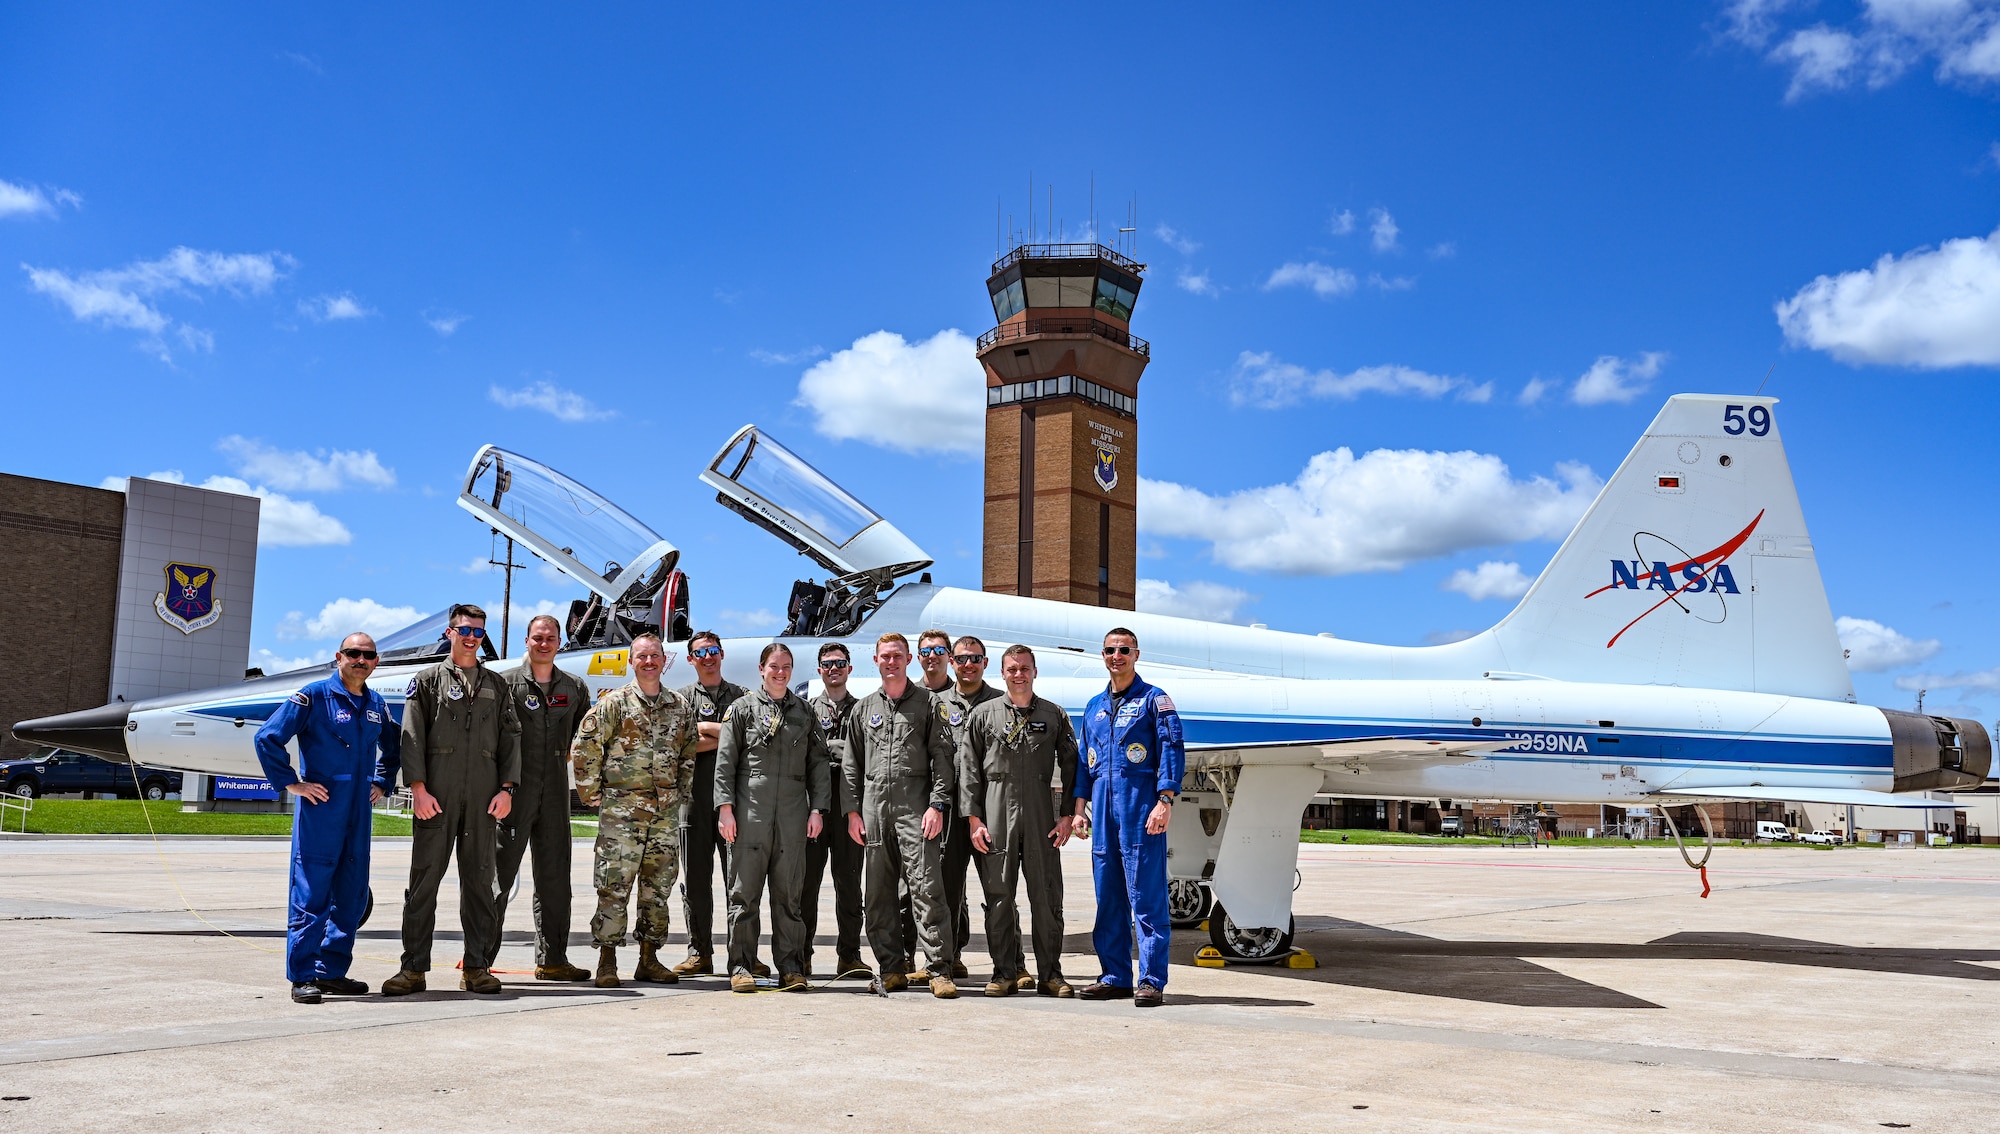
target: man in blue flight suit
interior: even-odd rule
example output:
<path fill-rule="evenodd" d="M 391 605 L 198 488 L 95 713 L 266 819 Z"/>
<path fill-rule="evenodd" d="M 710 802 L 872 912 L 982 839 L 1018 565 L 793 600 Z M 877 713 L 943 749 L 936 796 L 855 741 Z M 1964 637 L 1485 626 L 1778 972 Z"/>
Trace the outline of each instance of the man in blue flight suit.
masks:
<path fill-rule="evenodd" d="M 1104 1000 L 1132 997 L 1139 1008 L 1163 1004 L 1171 931 L 1168 907 L 1167 832 L 1172 802 L 1180 787 L 1185 767 L 1182 727 L 1171 698 L 1136 675 L 1139 650 L 1136 635 L 1121 626 L 1106 633 L 1101 653 L 1110 679 L 1106 690 L 1092 698 L 1085 709 L 1083 725 L 1084 760 L 1077 770 L 1075 789 L 1078 833 L 1093 834 L 1093 865 L 1097 902 L 1093 941 L 1103 975 L 1077 994 L 1083 999 Z M 1138 935 L 1139 969 L 1136 985 L 1131 959 L 1135 921 Z"/>
<path fill-rule="evenodd" d="M 295 794 L 286 965 L 294 1002 L 319 1004 L 323 994 L 364 995 L 370 991 L 366 983 L 348 978 L 356 934 L 367 905 L 373 804 L 389 792 L 400 767 L 401 733 L 382 696 L 365 685 L 379 660 L 373 639 L 358 632 L 344 639 L 335 658 L 337 674 L 306 686 L 285 700 L 254 736 L 257 755 L 273 788 Z M 299 740 L 300 770 L 294 771 L 286 744 L 295 737 Z"/>

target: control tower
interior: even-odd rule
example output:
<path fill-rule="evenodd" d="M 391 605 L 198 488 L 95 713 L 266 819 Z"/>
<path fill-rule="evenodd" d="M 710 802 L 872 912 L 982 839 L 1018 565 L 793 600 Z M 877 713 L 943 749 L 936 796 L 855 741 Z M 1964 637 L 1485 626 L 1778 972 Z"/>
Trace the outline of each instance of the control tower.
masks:
<path fill-rule="evenodd" d="M 1101 244 L 1021 244 L 994 263 L 988 285 L 997 325 L 977 341 L 987 385 L 983 590 L 1121 609 L 1134 609 L 1136 580 L 1137 384 L 1149 360 L 1149 343 L 1132 335 L 1129 326 L 1145 266 Z"/>

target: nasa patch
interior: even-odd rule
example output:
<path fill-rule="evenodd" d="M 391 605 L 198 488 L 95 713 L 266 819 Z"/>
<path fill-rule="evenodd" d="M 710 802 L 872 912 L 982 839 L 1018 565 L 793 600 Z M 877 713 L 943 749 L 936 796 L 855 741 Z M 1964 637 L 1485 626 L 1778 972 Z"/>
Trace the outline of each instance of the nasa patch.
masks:
<path fill-rule="evenodd" d="M 1142 763 L 1147 759 L 1148 752 L 1144 744 L 1135 742 L 1128 745 L 1125 751 L 1128 761 L 1135 764 Z"/>
<path fill-rule="evenodd" d="M 334 716 L 336 723 L 344 724 L 351 722 L 353 718 L 351 713 L 345 710 L 336 708 Z"/>
<path fill-rule="evenodd" d="M 539 699 L 533 694 L 529 694 L 524 699 L 525 707 L 530 710 L 537 710 L 541 707 Z"/>
<path fill-rule="evenodd" d="M 1174 704 L 1169 696 L 1164 692 L 1157 692 L 1154 701 L 1155 709 L 1161 712 L 1176 712 Z"/>
<path fill-rule="evenodd" d="M 311 701 L 309 696 L 302 691 L 296 691 L 290 695 L 289 700 L 293 703 L 302 706 L 310 706 Z"/>

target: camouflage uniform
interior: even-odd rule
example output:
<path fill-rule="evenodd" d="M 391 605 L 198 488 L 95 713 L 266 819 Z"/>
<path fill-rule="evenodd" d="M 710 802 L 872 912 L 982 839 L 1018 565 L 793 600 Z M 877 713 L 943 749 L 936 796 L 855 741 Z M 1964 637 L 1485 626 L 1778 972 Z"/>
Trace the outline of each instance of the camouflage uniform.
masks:
<path fill-rule="evenodd" d="M 761 687 L 739 699 L 724 714 L 716 762 L 715 804 L 732 806 L 737 832 L 729 857 L 728 960 L 731 975 L 751 974 L 760 935 L 759 908 L 767 887 L 772 917 L 772 959 L 780 974 L 802 974 L 809 950 L 800 913 L 806 834 L 810 812 L 825 816 L 832 803 L 827 746 L 805 701 L 788 690 L 777 700 Z"/>
<path fill-rule="evenodd" d="M 1077 771 L 1078 744 L 1070 719 L 1060 706 L 1037 695 L 1024 710 L 1004 697 L 986 702 L 972 713 L 959 754 L 961 811 L 986 823 L 991 850 L 976 857 L 985 897 L 987 940 L 997 979 L 1005 980 L 1025 973 L 1015 892 L 1021 874 L 1026 877 L 1038 974 L 1042 981 L 1059 980 L 1063 941 L 1061 853 L 1051 844 L 1050 833 L 1071 804 Z"/>
<path fill-rule="evenodd" d="M 571 750 L 578 795 L 586 805 L 601 803 L 599 833 L 595 844 L 594 881 L 599 901 L 590 924 L 595 945 L 601 949 L 624 945 L 628 901 L 636 878 L 638 885 L 638 941 L 658 947 L 666 942 L 669 928 L 669 904 L 678 866 L 680 812 L 692 789 L 698 733 L 693 712 L 677 694 L 665 689 L 652 698 L 641 693 L 635 681 L 605 695 L 585 716 Z"/>
<path fill-rule="evenodd" d="M 962 953 L 969 942 L 970 924 L 967 896 L 967 874 L 972 865 L 974 852 L 964 810 L 955 810 L 947 814 L 947 827 L 941 851 L 942 881 L 946 911 L 952 920 L 955 952 Z M 973 710 L 986 702 L 1004 696 L 1000 689 L 984 682 L 968 697 L 954 684 L 932 694 L 936 710 L 950 731 L 955 751 L 963 749 Z"/>

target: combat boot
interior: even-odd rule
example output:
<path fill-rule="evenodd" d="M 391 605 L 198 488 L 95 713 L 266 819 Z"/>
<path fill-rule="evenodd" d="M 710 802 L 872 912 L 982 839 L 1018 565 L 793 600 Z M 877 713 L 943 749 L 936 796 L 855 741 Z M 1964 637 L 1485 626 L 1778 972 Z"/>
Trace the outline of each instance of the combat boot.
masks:
<path fill-rule="evenodd" d="M 897 991 L 909 987 L 909 978 L 902 973 L 890 972 L 882 975 L 880 982 L 881 988 L 884 993 Z"/>
<path fill-rule="evenodd" d="M 753 958 L 750 966 L 752 975 L 759 978 L 771 976 L 771 969 L 761 961 Z"/>
<path fill-rule="evenodd" d="M 984 994 L 989 997 L 1001 997 L 1015 995 L 1017 988 L 1014 981 L 1005 979 L 996 974 L 994 978 L 985 985 Z"/>
<path fill-rule="evenodd" d="M 954 960 L 950 965 L 950 975 L 956 979 L 969 977 L 969 971 L 965 965 L 960 961 Z"/>
<path fill-rule="evenodd" d="M 731 991 L 735 993 L 755 993 L 757 989 L 755 977 L 746 972 L 738 972 L 731 975 L 730 980 Z"/>
<path fill-rule="evenodd" d="M 1041 981 L 1037 987 L 1038 995 L 1060 998 L 1075 998 L 1075 990 L 1067 981 L 1059 976 Z"/>
<path fill-rule="evenodd" d="M 908 978 L 911 983 L 922 984 L 931 980 L 934 974 L 929 967 L 913 968 L 906 962 L 903 968 L 903 972 Z"/>
<path fill-rule="evenodd" d="M 641 942 L 640 947 L 640 956 L 634 972 L 634 979 L 638 981 L 668 984 L 678 983 L 678 975 L 659 961 L 654 944 Z"/>
<path fill-rule="evenodd" d="M 873 973 L 869 966 L 862 961 L 858 955 L 846 955 L 838 959 L 835 972 L 838 977 L 864 979 L 872 977 Z"/>
<path fill-rule="evenodd" d="M 959 994 L 955 983 L 949 976 L 939 975 L 931 978 L 929 985 L 934 997 L 941 999 L 952 999 L 957 998 Z"/>
<path fill-rule="evenodd" d="M 712 975 L 714 971 L 711 955 L 706 954 L 690 954 L 684 961 L 674 967 L 674 973 L 682 976 L 703 975 Z"/>
<path fill-rule="evenodd" d="M 543 981 L 552 981 L 575 982 L 590 980 L 593 976 L 589 971 L 564 961 L 563 963 L 548 965 L 537 965 L 535 972 L 535 979 Z"/>
<path fill-rule="evenodd" d="M 804 973 L 787 973 L 782 976 L 779 983 L 780 990 L 791 990 L 796 989 L 805 990 L 810 988 L 810 983 L 808 978 Z"/>
<path fill-rule="evenodd" d="M 617 971 L 616 948 L 611 946 L 601 946 L 599 963 L 596 972 L 594 982 L 595 986 L 601 988 L 616 988 L 622 986 Z"/>
<path fill-rule="evenodd" d="M 464 968 L 461 977 L 461 989 L 478 994 L 496 994 L 502 991 L 502 983 L 485 968 Z"/>
<path fill-rule="evenodd" d="M 1020 972 L 1014 979 L 1013 984 L 1016 991 L 1032 991 L 1036 989 L 1037 983 L 1034 977 L 1025 972 Z"/>
<path fill-rule="evenodd" d="M 425 973 L 403 970 L 384 981 L 380 991 L 384 997 L 395 997 L 425 991 L 427 983 Z"/>

